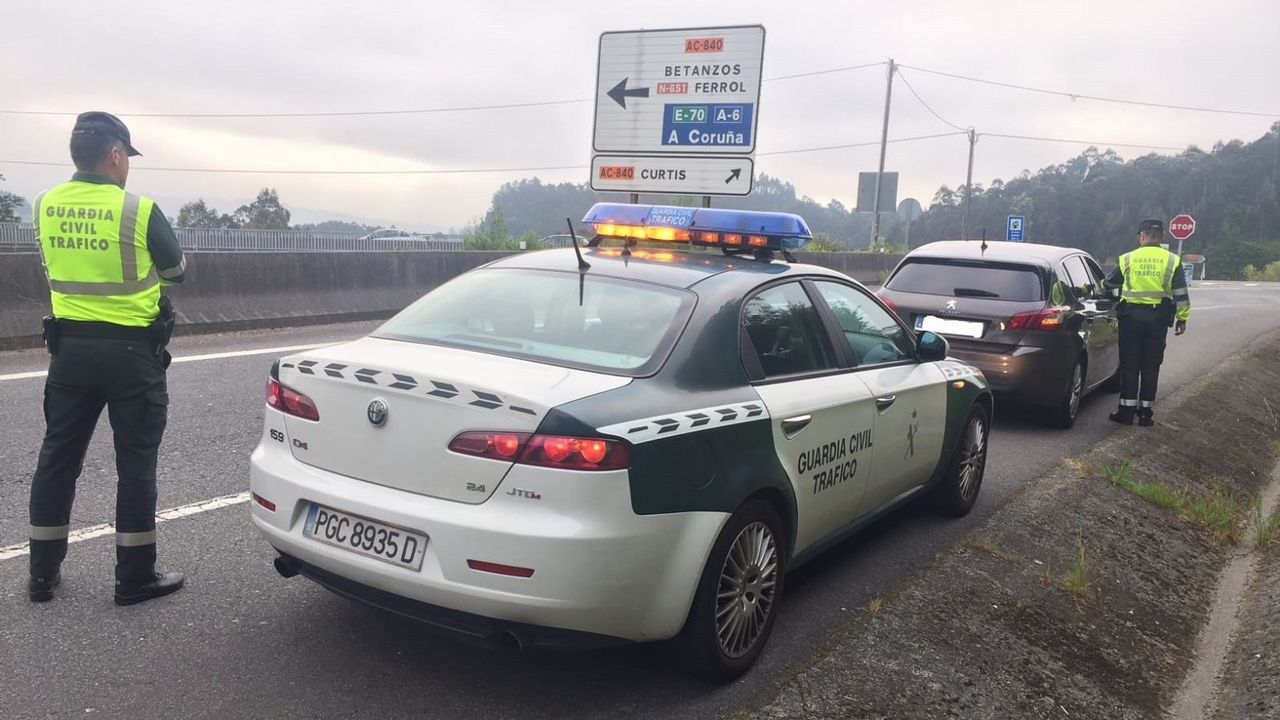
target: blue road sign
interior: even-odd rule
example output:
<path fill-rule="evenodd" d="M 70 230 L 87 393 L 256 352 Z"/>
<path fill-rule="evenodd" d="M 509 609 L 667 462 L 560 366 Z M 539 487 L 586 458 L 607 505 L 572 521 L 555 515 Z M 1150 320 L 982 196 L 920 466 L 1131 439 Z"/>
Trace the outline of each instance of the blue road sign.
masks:
<path fill-rule="evenodd" d="M 1010 215 L 1007 219 L 1007 227 L 1006 240 L 1012 242 L 1024 242 L 1024 236 L 1025 217 Z"/>
<path fill-rule="evenodd" d="M 749 147 L 753 146 L 754 108 L 753 103 L 728 104 L 709 103 L 705 104 L 665 104 L 663 117 L 662 145 L 666 146 L 703 148 L 710 147 Z"/>

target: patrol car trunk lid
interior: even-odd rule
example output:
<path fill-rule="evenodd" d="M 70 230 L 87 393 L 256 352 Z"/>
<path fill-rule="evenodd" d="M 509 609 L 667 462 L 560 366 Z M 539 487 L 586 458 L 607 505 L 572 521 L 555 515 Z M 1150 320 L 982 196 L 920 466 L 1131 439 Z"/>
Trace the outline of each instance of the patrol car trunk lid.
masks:
<path fill-rule="evenodd" d="M 318 422 L 286 415 L 287 443 L 298 461 L 358 480 L 434 497 L 472 504 L 484 502 L 494 492 L 513 463 L 455 453 L 447 448 L 456 435 L 470 430 L 533 433 L 550 408 L 628 384 L 627 378 L 452 348 L 378 338 L 367 338 L 351 343 L 309 351 L 280 360 L 280 383 L 310 397 L 319 411 Z M 380 408 L 385 408 L 385 418 L 376 417 Z M 372 409 L 375 400 L 383 403 Z"/>

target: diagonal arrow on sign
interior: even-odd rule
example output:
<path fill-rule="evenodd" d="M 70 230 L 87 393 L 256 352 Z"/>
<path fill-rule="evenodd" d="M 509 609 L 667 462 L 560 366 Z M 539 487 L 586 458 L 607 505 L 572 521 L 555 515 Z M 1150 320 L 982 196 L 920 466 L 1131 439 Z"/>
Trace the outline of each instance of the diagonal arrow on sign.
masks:
<path fill-rule="evenodd" d="M 741 168 L 734 168 L 729 175 L 724 181 L 725 184 L 728 184 L 732 181 L 740 178 L 741 174 Z"/>
<path fill-rule="evenodd" d="M 649 97 L 650 88 L 637 88 L 627 89 L 626 86 L 629 78 L 625 78 L 609 91 L 607 95 L 625 109 L 626 107 L 626 98 L 630 97 L 643 98 Z"/>

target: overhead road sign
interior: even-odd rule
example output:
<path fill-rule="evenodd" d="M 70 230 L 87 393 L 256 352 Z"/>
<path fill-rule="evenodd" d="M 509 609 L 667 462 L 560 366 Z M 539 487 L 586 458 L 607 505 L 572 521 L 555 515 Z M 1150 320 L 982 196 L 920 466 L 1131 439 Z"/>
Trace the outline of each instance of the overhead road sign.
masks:
<path fill-rule="evenodd" d="M 1006 240 L 1010 242 L 1024 242 L 1025 216 L 1020 216 L 1010 215 L 1007 219 L 1007 225 Z"/>
<path fill-rule="evenodd" d="M 750 194 L 753 178 L 753 159 L 749 157 L 699 157 L 677 156 L 597 155 L 593 157 L 590 186 L 592 190 L 685 195 L 729 195 L 744 196 Z"/>
<path fill-rule="evenodd" d="M 731 27 L 607 32 L 600 36 L 593 144 L 596 153 L 643 154 L 752 155 L 755 150 L 765 31 L 761 25 Z"/>

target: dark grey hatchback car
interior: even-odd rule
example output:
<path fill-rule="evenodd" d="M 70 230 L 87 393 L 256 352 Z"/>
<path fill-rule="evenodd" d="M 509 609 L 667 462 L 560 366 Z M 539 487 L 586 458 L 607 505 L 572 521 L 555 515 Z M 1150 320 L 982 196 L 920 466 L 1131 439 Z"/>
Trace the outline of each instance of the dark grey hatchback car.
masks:
<path fill-rule="evenodd" d="M 1119 366 L 1118 329 L 1113 296 L 1103 289 L 1104 272 L 1093 258 L 1079 249 L 1023 243 L 963 241 L 929 243 L 909 253 L 893 271 L 878 294 L 913 328 L 945 335 L 951 344 L 951 355 L 981 369 L 994 390 L 1048 409 L 1049 423 L 1066 429 L 1074 424 L 1082 396 L 1103 385 L 1116 386 Z"/>

